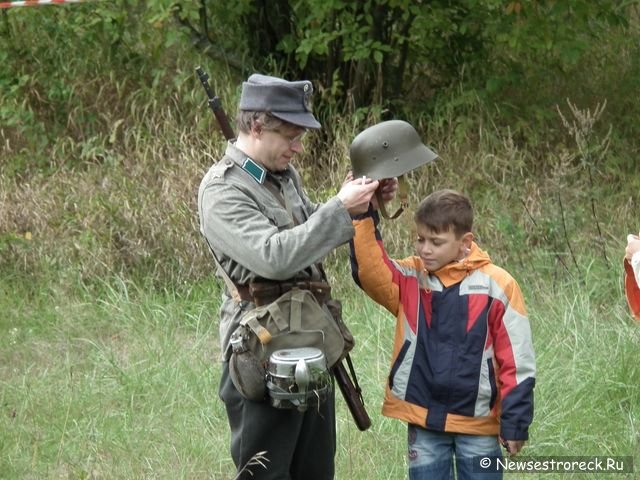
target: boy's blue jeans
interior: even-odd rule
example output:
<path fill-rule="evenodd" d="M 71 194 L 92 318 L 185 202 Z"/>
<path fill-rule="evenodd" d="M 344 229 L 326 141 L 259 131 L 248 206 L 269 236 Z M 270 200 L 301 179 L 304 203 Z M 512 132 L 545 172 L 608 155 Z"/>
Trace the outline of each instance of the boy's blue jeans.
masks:
<path fill-rule="evenodd" d="M 483 472 L 478 466 L 480 457 L 502 457 L 501 449 L 496 436 L 484 436 L 448 433 L 431 431 L 412 425 L 408 425 L 408 444 L 409 480 L 454 480 L 454 461 L 458 480 L 471 480 L 475 479 L 490 480 L 499 480 L 503 479 L 502 472 Z M 496 464 L 495 460 L 491 463 Z"/>

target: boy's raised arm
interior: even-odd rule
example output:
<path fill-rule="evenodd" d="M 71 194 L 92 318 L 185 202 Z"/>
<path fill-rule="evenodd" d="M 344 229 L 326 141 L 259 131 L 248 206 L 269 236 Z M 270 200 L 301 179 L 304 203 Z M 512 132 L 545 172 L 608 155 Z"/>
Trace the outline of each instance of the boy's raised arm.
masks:
<path fill-rule="evenodd" d="M 396 316 L 398 311 L 399 301 L 399 285 L 395 278 L 398 274 L 397 270 L 394 264 L 388 257 L 383 245 L 380 233 L 377 227 L 379 219 L 377 212 L 371 208 L 365 214 L 357 216 L 353 220 L 355 234 L 350 243 L 350 260 L 353 279 L 374 301 L 387 309 Z"/>

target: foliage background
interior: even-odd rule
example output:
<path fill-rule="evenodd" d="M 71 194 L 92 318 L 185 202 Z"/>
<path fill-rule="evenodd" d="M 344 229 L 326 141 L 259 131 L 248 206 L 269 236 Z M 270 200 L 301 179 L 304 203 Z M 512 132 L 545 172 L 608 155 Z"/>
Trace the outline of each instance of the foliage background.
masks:
<path fill-rule="evenodd" d="M 323 200 L 334 194 L 348 168 L 348 145 L 360 129 L 386 118 L 402 118 L 412 122 L 441 159 L 409 176 L 412 204 L 437 187 L 457 188 L 470 194 L 476 207 L 476 235 L 495 261 L 513 273 L 523 287 L 533 325 L 539 366 L 536 418 L 527 455 L 630 455 L 639 461 L 640 374 L 636 365 L 640 330 L 628 315 L 621 287 L 621 260 L 627 233 L 638 231 L 638 145 L 639 37 L 637 2 L 463 0 L 459 1 L 281 1 L 265 2 L 172 2 L 164 0 L 119 0 L 68 5 L 0 10 L 0 465 L 0 478 L 232 478 L 223 408 L 215 395 L 218 378 L 216 313 L 218 284 L 197 227 L 195 197 L 200 178 L 225 148 L 193 68 L 202 65 L 232 118 L 241 82 L 252 71 L 312 79 L 317 90 L 315 108 L 325 127 L 307 140 L 306 153 L 296 161 L 312 197 Z M 339 419 L 338 478 L 402 478 L 405 472 L 403 427 L 377 413 L 389 357 L 391 326 L 387 317 L 350 284 L 345 249 L 338 249 L 326 262 L 359 343 L 355 355 L 375 425 L 369 433 L 358 433 L 343 409 Z M 411 212 L 384 224 L 383 236 L 392 255 L 406 255 L 412 248 Z"/>

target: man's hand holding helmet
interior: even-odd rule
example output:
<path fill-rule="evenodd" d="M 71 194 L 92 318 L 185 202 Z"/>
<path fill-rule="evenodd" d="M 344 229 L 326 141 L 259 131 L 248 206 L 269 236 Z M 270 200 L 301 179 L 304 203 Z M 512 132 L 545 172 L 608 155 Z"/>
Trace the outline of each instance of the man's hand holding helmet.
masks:
<path fill-rule="evenodd" d="M 360 179 L 352 179 L 343 183 L 341 188 L 337 195 L 348 211 L 350 215 L 355 215 L 363 213 L 367 211 L 370 202 L 376 191 L 379 186 L 380 182 L 369 179 L 365 182 Z"/>
<path fill-rule="evenodd" d="M 383 217 L 393 219 L 400 215 L 408 205 L 408 184 L 404 176 L 408 172 L 431 162 L 437 158 L 436 154 L 423 144 L 415 128 L 407 122 L 400 120 L 392 120 L 382 122 L 367 128 L 358 134 L 351 144 L 349 152 L 354 178 L 367 177 L 380 181 L 381 187 L 373 201 L 374 207 L 379 208 Z M 387 214 L 384 204 L 395 197 L 397 190 L 400 201 L 400 208 L 392 215 Z"/>
<path fill-rule="evenodd" d="M 386 203 L 392 201 L 395 197 L 398 187 L 398 179 L 394 177 L 392 178 L 387 178 L 378 180 L 379 185 L 376 190 L 380 192 L 382 200 Z M 353 172 L 349 171 L 343 184 L 344 185 L 354 180 Z M 373 180 L 364 176 L 356 180 L 363 184 L 367 184 L 373 182 Z M 373 194 L 371 200 L 374 210 L 379 208 L 377 196 Z"/>

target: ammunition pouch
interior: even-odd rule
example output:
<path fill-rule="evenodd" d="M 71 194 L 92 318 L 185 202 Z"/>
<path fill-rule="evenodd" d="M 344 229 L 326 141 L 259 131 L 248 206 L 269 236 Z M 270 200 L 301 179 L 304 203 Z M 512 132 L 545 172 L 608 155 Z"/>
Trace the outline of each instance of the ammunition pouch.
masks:
<path fill-rule="evenodd" d="M 266 282 L 251 284 L 248 289 L 256 308 L 248 311 L 241 320 L 240 324 L 231 337 L 232 352 L 230 360 L 230 376 L 237 390 L 247 399 L 257 401 L 266 400 L 271 392 L 267 387 L 268 370 L 272 354 L 284 350 L 306 349 L 313 348 L 319 350 L 322 354 L 328 370 L 341 360 L 354 346 L 354 338 L 342 320 L 340 302 L 330 298 L 330 286 L 324 282 L 288 282 L 276 283 Z M 291 408 L 296 402 L 275 401 L 272 397 L 272 405 L 282 408 Z M 315 370 L 319 363 L 316 358 L 313 362 Z M 291 385 L 291 390 L 296 390 L 295 385 Z M 322 381 L 323 389 L 327 383 Z"/>

